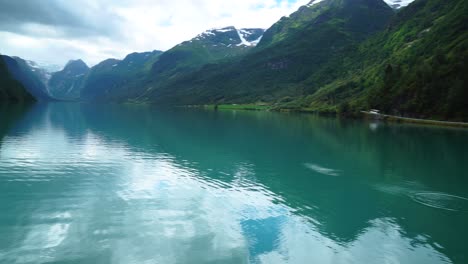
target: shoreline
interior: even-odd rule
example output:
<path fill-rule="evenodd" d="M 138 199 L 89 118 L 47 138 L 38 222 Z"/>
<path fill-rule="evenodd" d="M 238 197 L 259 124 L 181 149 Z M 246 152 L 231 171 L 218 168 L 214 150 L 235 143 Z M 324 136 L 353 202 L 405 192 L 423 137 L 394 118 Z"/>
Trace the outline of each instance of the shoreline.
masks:
<path fill-rule="evenodd" d="M 361 112 L 365 117 L 388 122 L 405 123 L 423 124 L 428 125 L 438 126 L 451 127 L 468 128 L 468 123 L 462 122 L 445 121 L 425 119 L 411 118 L 389 115 L 372 113 L 367 111 L 361 111 Z"/>
<path fill-rule="evenodd" d="M 359 113 L 363 114 L 365 119 L 373 119 L 380 120 L 385 122 L 404 123 L 408 123 L 428 125 L 444 127 L 449 127 L 468 128 L 468 123 L 462 122 L 446 121 L 425 119 L 411 118 L 389 115 L 372 113 L 368 111 L 362 111 Z M 323 115 L 321 114 L 328 115 L 332 113 L 323 113 L 319 111 L 304 110 L 298 109 L 280 109 L 282 108 L 275 109 L 270 106 L 272 105 L 239 104 L 226 104 L 222 105 L 218 105 L 217 109 L 214 105 L 200 105 L 184 106 L 187 107 L 192 107 L 209 109 L 214 110 L 232 110 L 255 111 L 267 111 L 280 112 L 313 113 Z M 335 115 L 339 116 L 338 114 Z"/>

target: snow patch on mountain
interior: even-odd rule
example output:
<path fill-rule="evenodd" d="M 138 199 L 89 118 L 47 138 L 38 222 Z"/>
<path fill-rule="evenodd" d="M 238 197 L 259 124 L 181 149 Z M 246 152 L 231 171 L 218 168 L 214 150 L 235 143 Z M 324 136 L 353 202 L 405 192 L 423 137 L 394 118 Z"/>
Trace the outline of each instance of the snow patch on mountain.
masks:
<path fill-rule="evenodd" d="M 50 73 L 58 72 L 58 71 L 62 70 L 63 66 L 46 62 L 40 61 L 34 61 L 26 60 L 26 62 L 31 68 L 44 70 L 45 72 Z"/>
<path fill-rule="evenodd" d="M 42 62 L 40 63 L 33 61 L 29 60 L 25 60 L 26 64 L 28 65 L 32 72 L 34 72 L 38 75 L 40 79 L 46 83 L 49 81 L 51 77 L 54 72 L 58 71 L 57 69 L 61 67 L 59 66 Z M 48 89 L 48 87 L 45 88 Z"/>
<path fill-rule="evenodd" d="M 408 6 L 408 5 L 414 1 L 415 0 L 383 0 L 391 7 L 397 9 Z"/>
<path fill-rule="evenodd" d="M 309 7 L 310 7 L 323 1 L 325 0 L 314 0 L 312 1 L 308 4 L 306 5 Z"/>
<path fill-rule="evenodd" d="M 217 32 L 218 33 L 224 33 L 228 32 L 233 31 L 236 29 L 232 27 L 227 27 L 225 28 L 214 28 L 207 30 L 204 32 L 198 35 L 197 38 L 201 38 L 209 36 L 215 36 Z"/>
<path fill-rule="evenodd" d="M 212 44 L 213 46 L 222 45 L 229 47 L 236 46 L 254 47 L 260 42 L 262 35 L 259 36 L 259 29 L 239 29 L 232 27 L 216 28 L 210 29 L 198 35 L 193 39 L 190 42 L 194 40 L 206 40 L 212 37 L 216 37 L 220 34 L 235 34 L 228 38 L 233 43 L 226 43 Z M 236 42 L 240 42 L 237 45 Z M 238 38 L 233 36 L 238 36 Z"/>
<path fill-rule="evenodd" d="M 258 45 L 261 40 L 263 37 L 263 35 L 261 36 L 257 39 L 251 42 L 250 43 L 254 46 Z"/>
<path fill-rule="evenodd" d="M 253 32 L 245 29 L 238 30 L 238 32 L 241 42 L 241 43 L 236 46 L 240 46 L 243 45 L 253 47 L 257 45 L 261 40 L 263 36 L 264 35 L 261 35 L 256 39 L 250 41 L 248 40 L 247 39 L 254 34 Z"/>
<path fill-rule="evenodd" d="M 242 42 L 236 45 L 239 46 L 243 46 L 241 45 L 248 46 L 255 46 L 254 42 L 251 42 L 247 41 L 245 37 L 252 34 L 252 33 L 243 29 L 239 30 L 236 30 L 239 37 L 241 41 Z"/>
<path fill-rule="evenodd" d="M 408 6 L 408 5 L 414 1 L 415 0 L 383 0 L 391 7 L 397 9 Z M 325 0 L 314 0 L 305 6 L 311 7 Z"/>
<path fill-rule="evenodd" d="M 220 29 L 214 29 L 214 31 L 223 33 L 228 32 L 235 30 L 234 28 L 222 28 Z"/>

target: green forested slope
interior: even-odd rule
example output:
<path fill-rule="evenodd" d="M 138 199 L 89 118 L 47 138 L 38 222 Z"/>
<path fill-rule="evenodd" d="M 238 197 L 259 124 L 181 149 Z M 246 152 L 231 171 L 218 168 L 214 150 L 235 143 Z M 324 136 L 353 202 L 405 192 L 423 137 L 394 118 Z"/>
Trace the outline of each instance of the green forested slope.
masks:
<path fill-rule="evenodd" d="M 269 102 L 278 108 L 349 113 L 371 108 L 378 108 L 386 113 L 417 117 L 456 120 L 468 120 L 466 77 L 467 68 L 468 0 L 418 0 L 397 12 L 393 11 L 380 0 L 326 0 L 318 4 L 302 8 L 288 18 L 283 18 L 266 32 L 258 47 L 246 55 L 222 62 L 207 64 L 201 69 L 179 75 L 152 89 L 151 93 L 138 98 L 143 101 L 173 104 L 241 103 Z"/>
<path fill-rule="evenodd" d="M 255 41 L 261 37 L 265 30 L 259 29 L 237 29 L 233 27 L 208 30 L 192 39 L 184 42 L 163 53 L 151 54 L 148 58 L 148 54 L 137 53 L 130 55 L 121 62 L 114 60 L 107 60 L 92 68 L 85 80 L 81 95 L 83 100 L 98 101 L 122 101 L 131 98 L 137 100 L 154 89 L 181 75 L 192 72 L 208 63 L 226 60 L 246 53 L 254 47 Z"/>
<path fill-rule="evenodd" d="M 467 85 L 468 61 L 468 2 L 461 0 L 438 1 L 434 0 L 427 0 L 418 2 L 404 11 L 391 26 L 395 28 L 381 37 L 386 41 L 385 50 L 392 51 L 391 57 L 380 67 L 384 74 L 383 78 L 384 82 L 381 86 L 377 86 L 369 99 L 370 104 L 390 111 L 393 106 L 398 106 L 398 111 L 420 116 L 464 120 L 468 120 L 468 89 Z M 413 16 L 410 20 L 407 16 Z"/>
<path fill-rule="evenodd" d="M 300 105 L 315 108 L 335 109 L 346 111 L 351 109 L 379 108 L 386 113 L 417 117 L 458 120 L 468 120 L 468 107 L 466 99 L 468 95 L 466 84 L 468 45 L 467 17 L 468 13 L 468 2 L 461 0 L 418 0 L 397 14 L 385 31 L 363 43 L 356 52 L 347 57 L 347 62 L 342 66 L 351 72 L 325 86 L 306 100 L 300 100 Z"/>
<path fill-rule="evenodd" d="M 383 29 L 393 15 L 393 10 L 381 0 L 327 0 L 320 3 L 303 7 L 289 17 L 284 18 L 267 30 L 260 44 L 250 53 L 227 62 L 207 65 L 201 70 L 180 77 L 155 89 L 146 99 L 164 103 L 193 104 L 211 102 L 229 102 L 276 101 L 285 98 L 303 96 L 311 94 L 325 84 L 335 79 L 340 72 L 327 72 L 328 66 L 341 59 L 347 54 L 357 49 L 358 45 L 368 37 Z M 314 82 L 307 82 L 314 76 Z"/>
<path fill-rule="evenodd" d="M 252 42 L 262 36 L 264 30 L 260 29 L 241 29 L 239 30 L 234 27 L 227 27 L 225 28 L 208 30 L 192 39 L 184 42 L 174 47 L 166 52 L 156 61 L 152 67 L 152 71 L 153 77 L 158 77 L 181 73 L 186 71 L 195 69 L 202 65 L 215 61 L 233 57 L 243 54 L 252 47 L 249 40 Z M 246 40 L 250 44 L 244 45 L 242 42 L 241 35 L 245 36 Z"/>
<path fill-rule="evenodd" d="M 163 52 L 156 50 L 152 52 L 134 53 L 128 55 L 122 60 L 110 59 L 106 60 L 91 68 L 82 80 L 82 86 L 80 90 L 81 99 L 95 101 L 109 101 L 116 100 L 123 97 L 131 97 L 137 94 L 141 91 L 141 84 L 148 74 L 152 65 Z"/>
<path fill-rule="evenodd" d="M 227 28 L 214 29 L 208 30 L 188 41 L 186 41 L 163 53 L 153 65 L 150 74 L 143 85 L 145 92 L 134 99 L 139 101 L 144 100 L 157 94 L 168 91 L 161 88 L 171 84 L 175 80 L 181 77 L 189 76 L 206 65 L 214 63 L 228 63 L 235 60 L 243 55 L 247 54 L 253 50 L 265 31 L 257 28 L 249 29 L 238 29 L 234 27 L 225 27 Z M 164 101 L 165 104 L 175 102 Z"/>

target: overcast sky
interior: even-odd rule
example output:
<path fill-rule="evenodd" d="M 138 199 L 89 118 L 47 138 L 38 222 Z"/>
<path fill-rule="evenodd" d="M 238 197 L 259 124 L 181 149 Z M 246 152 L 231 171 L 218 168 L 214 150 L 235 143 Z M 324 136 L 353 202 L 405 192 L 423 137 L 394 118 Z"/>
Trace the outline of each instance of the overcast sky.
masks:
<path fill-rule="evenodd" d="M 311 0 L 145 0 L 0 0 L 0 53 L 19 56 L 26 59 L 64 64 L 71 59 L 82 59 L 91 66 L 107 58 L 123 58 L 126 54 L 136 51 L 166 50 L 183 41 L 188 40 L 207 29 L 226 26 L 267 28 L 283 16 L 288 15 Z"/>

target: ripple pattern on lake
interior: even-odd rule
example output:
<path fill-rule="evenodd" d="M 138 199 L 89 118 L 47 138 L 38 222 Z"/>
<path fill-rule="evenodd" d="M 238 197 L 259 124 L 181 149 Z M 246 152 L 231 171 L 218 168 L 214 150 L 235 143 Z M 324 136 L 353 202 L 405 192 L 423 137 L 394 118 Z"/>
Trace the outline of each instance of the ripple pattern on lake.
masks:
<path fill-rule="evenodd" d="M 90 105 L 54 105 L 35 109 L 18 124 L 11 124 L 7 133 L 0 136 L 0 263 L 36 264 L 57 263 L 93 263 L 128 264 L 151 263 L 178 264 L 229 263 L 285 263 L 289 264 L 316 263 L 401 263 L 405 264 L 448 263 L 466 263 L 464 241 L 466 214 L 444 210 L 430 210 L 427 206 L 464 211 L 466 199 L 450 195 L 445 187 L 439 193 L 434 178 L 424 178 L 428 173 L 439 168 L 441 164 L 429 154 L 431 170 L 413 166 L 408 174 L 398 157 L 405 151 L 399 150 L 397 155 L 387 151 L 406 145 L 392 143 L 389 149 L 384 146 L 388 141 L 374 138 L 387 130 L 386 125 L 370 133 L 367 125 L 347 126 L 334 119 L 312 119 L 272 113 L 188 112 L 161 113 L 151 108 L 104 107 L 96 109 Z M 416 141 L 421 137 L 392 132 L 384 139 Z M 444 172 L 463 188 L 464 182 L 455 180 L 458 171 L 449 171 L 457 166 L 446 166 Z M 450 153 L 452 144 L 443 152 Z"/>
<path fill-rule="evenodd" d="M 392 195 L 396 195 L 409 198 L 418 204 L 437 209 L 440 209 L 449 211 L 468 212 L 468 200 L 467 198 L 445 193 L 439 192 L 428 191 L 426 187 L 422 185 L 415 182 L 406 182 L 399 185 L 389 185 L 387 184 L 374 186 L 376 190 L 387 193 Z"/>
<path fill-rule="evenodd" d="M 419 203 L 433 208 L 446 210 L 451 211 L 457 211 L 468 212 L 468 199 L 463 197 L 443 193 L 429 192 L 422 192 L 416 193 L 411 195 L 411 197 L 414 201 Z"/>

